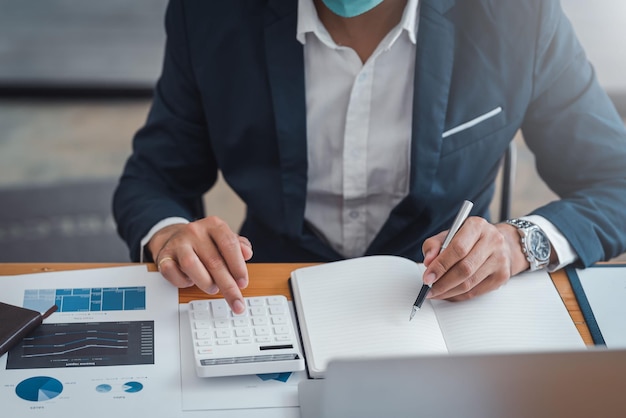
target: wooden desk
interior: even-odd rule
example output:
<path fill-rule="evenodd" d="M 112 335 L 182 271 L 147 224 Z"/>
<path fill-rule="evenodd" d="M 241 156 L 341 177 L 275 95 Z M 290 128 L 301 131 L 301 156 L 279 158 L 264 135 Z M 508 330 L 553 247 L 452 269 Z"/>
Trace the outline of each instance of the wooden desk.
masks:
<path fill-rule="evenodd" d="M 281 294 L 291 298 L 287 280 L 292 270 L 309 264 L 284 263 L 278 264 L 261 264 L 249 263 L 248 267 L 251 280 L 248 288 L 243 291 L 244 296 L 253 296 L 273 294 Z M 134 264 L 80 263 L 0 263 L 0 275 L 28 274 L 42 272 L 108 267 Z M 567 277 L 564 271 L 559 271 L 551 275 L 552 279 L 580 334 L 587 345 L 593 345 L 592 338 Z M 179 290 L 179 302 L 185 303 L 191 300 L 205 298 L 213 298 L 194 287 Z M 147 264 L 149 270 L 156 271 L 155 264 Z"/>

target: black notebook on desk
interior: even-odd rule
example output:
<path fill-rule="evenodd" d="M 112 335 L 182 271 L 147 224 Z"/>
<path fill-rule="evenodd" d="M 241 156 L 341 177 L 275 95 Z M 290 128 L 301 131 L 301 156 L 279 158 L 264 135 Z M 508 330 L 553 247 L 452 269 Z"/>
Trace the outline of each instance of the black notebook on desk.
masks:
<path fill-rule="evenodd" d="M 58 308 L 54 306 L 45 313 L 41 314 L 40 312 L 0 302 L 0 357 L 8 351 L 25 337 L 30 332 L 42 323 L 44 319 L 54 312 Z"/>
<path fill-rule="evenodd" d="M 566 268 L 566 272 L 586 323 L 595 345 L 605 345 L 609 348 L 626 348 L 626 264 L 597 264 L 585 269 L 578 269 L 570 266 Z"/>

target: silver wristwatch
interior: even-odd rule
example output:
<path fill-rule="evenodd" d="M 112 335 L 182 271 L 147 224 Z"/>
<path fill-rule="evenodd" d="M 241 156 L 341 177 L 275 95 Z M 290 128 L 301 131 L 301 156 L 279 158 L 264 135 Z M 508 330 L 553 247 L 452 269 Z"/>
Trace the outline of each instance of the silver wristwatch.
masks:
<path fill-rule="evenodd" d="M 551 252 L 551 245 L 546 235 L 540 227 L 528 221 L 520 219 L 512 219 L 505 221 L 509 224 L 515 226 L 520 234 L 522 249 L 526 258 L 530 264 L 530 270 L 534 271 L 545 267 L 549 264 Z"/>

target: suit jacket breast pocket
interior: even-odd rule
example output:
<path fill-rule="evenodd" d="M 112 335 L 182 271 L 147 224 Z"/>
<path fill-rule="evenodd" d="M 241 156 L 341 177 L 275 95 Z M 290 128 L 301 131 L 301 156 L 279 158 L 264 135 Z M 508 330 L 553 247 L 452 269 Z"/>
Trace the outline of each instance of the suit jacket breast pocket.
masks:
<path fill-rule="evenodd" d="M 502 107 L 496 107 L 486 112 L 479 112 L 477 116 L 469 115 L 469 117 L 464 118 L 462 122 L 458 123 L 453 123 L 451 127 L 446 129 L 442 135 L 442 145 L 441 156 L 461 149 L 489 136 L 507 127 L 507 122 Z"/>

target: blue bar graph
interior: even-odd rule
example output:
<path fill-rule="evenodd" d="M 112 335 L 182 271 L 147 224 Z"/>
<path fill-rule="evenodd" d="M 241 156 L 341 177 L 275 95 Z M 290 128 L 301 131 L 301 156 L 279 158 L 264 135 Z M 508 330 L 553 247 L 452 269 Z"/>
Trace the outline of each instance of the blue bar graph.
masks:
<path fill-rule="evenodd" d="M 111 311 L 146 310 L 146 287 L 139 287 L 84 288 L 65 289 L 29 289 L 25 291 L 23 307 L 42 312 L 54 304 L 58 307 L 58 312 L 88 312 Z"/>

